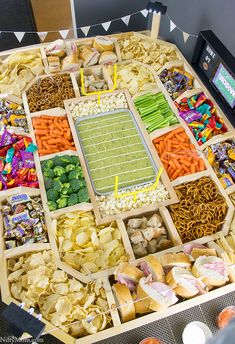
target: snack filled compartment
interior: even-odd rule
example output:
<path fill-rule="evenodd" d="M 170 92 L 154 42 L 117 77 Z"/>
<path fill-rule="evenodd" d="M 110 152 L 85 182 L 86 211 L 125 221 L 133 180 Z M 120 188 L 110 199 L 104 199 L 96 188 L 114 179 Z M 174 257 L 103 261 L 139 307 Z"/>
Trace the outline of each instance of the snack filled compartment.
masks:
<path fill-rule="evenodd" d="M 24 132 L 28 132 L 29 130 L 28 125 L 28 121 L 22 102 L 21 98 L 19 98 L 10 94 L 0 94 L 0 125 L 1 127 L 5 126 L 8 130 L 15 130 Z"/>
<path fill-rule="evenodd" d="M 169 104 L 164 94 L 159 88 L 154 91 L 145 91 L 140 93 L 140 94 L 133 97 L 134 104 L 145 126 L 145 127 L 149 134 L 157 130 L 164 128 L 170 127 L 177 124 L 179 122 L 175 113 Z"/>
<path fill-rule="evenodd" d="M 4 195 L 14 188 L 20 187 L 37 188 L 39 187 L 37 173 L 35 163 L 37 163 L 37 146 L 33 142 L 29 134 L 25 133 L 19 133 L 11 132 L 4 127 L 3 127 L 0 133 L 0 162 L 1 160 L 0 191 Z"/>
<path fill-rule="evenodd" d="M 57 107 L 64 108 L 64 104 L 63 101 L 67 99 L 74 98 L 75 96 L 79 96 L 79 92 L 78 88 L 74 74 L 70 73 L 59 73 L 61 74 L 47 75 L 42 75 L 34 79 L 27 87 L 23 94 L 24 105 L 27 113 L 32 113 Z"/>
<path fill-rule="evenodd" d="M 87 97 L 82 97 L 73 99 L 70 101 L 65 101 L 65 106 L 67 113 L 69 112 L 74 121 L 81 117 L 97 114 L 103 113 L 116 110 L 128 109 L 129 107 L 125 92 L 119 91 L 115 91 L 110 94 L 106 95 L 101 95 L 98 103 L 98 96 L 94 95 Z"/>
<path fill-rule="evenodd" d="M 69 150 L 75 151 L 75 145 L 69 122 L 66 113 L 63 109 L 59 108 L 56 108 L 48 110 L 39 112 L 31 115 L 31 120 L 34 138 L 37 145 L 38 149 L 39 156 L 43 156 L 48 155 L 59 152 Z"/>
<path fill-rule="evenodd" d="M 94 38 L 85 39 L 77 41 L 78 55 L 79 61 L 82 67 L 88 67 L 96 65 L 104 65 L 113 64 L 121 60 L 120 57 L 119 47 L 117 45 L 116 39 L 112 37 L 106 36 L 97 36 Z"/>
<path fill-rule="evenodd" d="M 89 93 L 98 92 L 103 92 L 109 90 L 113 90 L 114 87 L 113 82 L 109 74 L 107 66 L 103 65 L 98 66 L 88 67 L 87 67 L 83 69 L 83 76 L 80 69 L 80 71 L 77 75 L 77 81 L 81 95 L 89 95 Z"/>
<path fill-rule="evenodd" d="M 44 212 L 40 193 L 37 189 L 30 192 L 22 190 L 21 192 L 15 193 L 14 192 L 6 198 L 2 198 L 1 203 L 1 217 L 0 222 L 1 236 L 1 240 L 3 240 L 3 249 L 5 250 L 6 254 L 22 246 L 28 247 L 34 244 L 43 244 L 48 242 L 47 227 L 47 223 Z"/>
<path fill-rule="evenodd" d="M 210 236 L 220 231 L 225 235 L 228 233 L 230 223 L 232 219 L 234 208 L 227 194 L 217 182 L 217 178 L 207 170 L 200 178 L 195 174 L 191 176 L 185 176 L 190 178 L 186 179 L 183 181 L 175 182 L 175 191 L 179 199 L 179 203 L 173 204 L 168 207 L 169 213 L 180 236 L 183 243 L 185 243 L 204 237 Z"/>
<path fill-rule="evenodd" d="M 82 279 L 88 278 L 93 280 L 99 277 L 106 276 L 121 262 L 125 262 L 134 257 L 125 229 L 120 225 L 119 221 L 115 221 L 101 225 L 97 225 L 93 211 L 85 211 L 73 210 L 75 211 L 65 213 L 58 216 L 53 220 L 54 234 L 55 247 L 58 252 L 60 261 L 70 267 L 74 271 L 80 275 Z"/>
<path fill-rule="evenodd" d="M 68 207 L 80 207 L 86 206 L 89 201 L 89 196 L 78 154 L 75 152 L 69 151 L 66 151 L 54 154 L 41 158 L 41 166 L 42 182 L 40 186 L 45 207 L 51 212 Z"/>
<path fill-rule="evenodd" d="M 125 224 L 126 230 L 130 240 L 134 254 L 137 259 L 141 257 L 168 249 L 174 246 L 181 245 L 182 242 L 174 225 L 169 215 L 168 210 L 164 207 L 160 207 L 159 210 L 153 213 L 145 213 L 141 216 L 126 219 Z"/>
<path fill-rule="evenodd" d="M 188 175 L 203 172 L 206 168 L 205 164 L 206 162 L 202 153 L 198 150 L 196 148 L 194 144 L 192 144 L 190 138 L 183 127 L 179 125 L 176 129 L 170 130 L 164 134 L 160 136 L 156 137 L 152 141 L 157 151 L 163 165 L 166 170 L 171 181 L 181 178 Z"/>
<path fill-rule="evenodd" d="M 128 110 L 119 110 L 114 112 L 110 112 L 98 115 L 83 118 L 76 121 L 75 125 L 78 135 L 87 167 L 95 193 L 99 195 L 114 191 L 114 181 L 116 175 L 119 179 L 119 189 L 141 185 L 155 180 L 157 173 L 157 168 L 143 139 L 143 137 L 130 111 Z M 97 143 L 94 146 L 93 142 Z"/>
<path fill-rule="evenodd" d="M 177 99 L 181 95 L 185 92 L 200 87 L 200 85 L 191 73 L 186 64 L 181 60 L 166 63 L 158 72 L 158 75 L 160 80 L 172 99 L 173 100 Z"/>
<path fill-rule="evenodd" d="M 40 49 L 34 49 L 22 48 L 18 51 L 15 51 L 8 55 L 1 55 L 0 73 L 2 77 L 0 81 L 0 93 L 5 94 L 5 93 L 15 95 L 13 96 L 21 97 L 21 93 L 31 80 L 37 76 L 43 74 L 44 68 L 41 54 Z"/>
<path fill-rule="evenodd" d="M 231 193 L 235 191 L 235 175 L 234 171 L 235 165 L 235 143 L 234 138 L 231 134 L 226 140 L 217 140 L 213 143 L 206 147 L 203 152 L 206 158 L 216 174 L 221 184 L 227 193 Z"/>
<path fill-rule="evenodd" d="M 18 255 L 4 261 L 4 267 L 3 278 L 5 282 L 5 288 L 4 295 L 8 291 L 10 300 L 16 303 L 24 302 L 26 309 L 34 307 L 34 316 L 42 313 L 42 319 L 46 324 L 45 332 L 51 329 L 54 330 L 54 335 L 66 342 L 75 343 L 75 339 L 95 334 L 113 326 L 112 319 L 113 311 L 110 311 L 110 307 L 109 303 L 112 298 L 109 291 L 110 287 L 107 279 L 99 279 L 88 284 L 84 284 L 57 267 L 52 250 L 39 250 L 41 251 Z"/>
<path fill-rule="evenodd" d="M 179 98 L 175 100 L 175 104 L 179 111 L 179 115 L 184 121 L 192 133 L 197 143 L 202 149 L 206 147 L 209 143 L 212 138 L 216 136 L 219 138 L 226 133 L 232 130 L 230 123 L 221 115 L 217 107 L 207 96 L 203 91 L 195 89 L 195 90 L 183 93 Z"/>
<path fill-rule="evenodd" d="M 130 33 L 120 34 L 118 38 L 118 43 L 120 48 L 121 56 L 122 60 L 134 60 L 150 65 L 156 72 L 169 61 L 173 61 L 177 59 L 178 55 L 174 45 L 160 40 L 155 41 L 149 37 L 139 33 L 131 32 Z"/>
<path fill-rule="evenodd" d="M 195 297 L 199 299 L 193 303 L 198 304 L 206 301 L 209 293 L 213 293 L 213 289 L 224 286 L 229 283 L 229 274 L 226 262 L 218 256 L 217 250 L 212 246 L 198 242 L 191 244 L 177 247 L 166 253 L 155 255 L 149 255 L 139 259 L 134 263 L 121 263 L 116 270 L 114 274 L 110 279 L 116 303 L 122 323 L 137 319 L 143 316 L 146 322 L 151 319 L 153 322 L 153 317 L 147 316 L 148 313 L 155 312 L 154 317 L 155 319 L 167 316 L 169 307 L 175 307 L 170 313 L 177 313 L 177 304 L 184 302 L 184 309 L 190 308 L 191 303 L 189 300 Z"/>
<path fill-rule="evenodd" d="M 127 89 L 133 97 L 138 92 L 148 91 L 152 91 L 150 90 L 157 87 L 159 81 L 154 71 L 151 67 L 146 64 L 134 60 L 132 61 L 125 61 L 118 63 L 116 68 L 117 76 L 117 89 Z M 111 78 L 113 75 L 113 66 L 109 66 L 109 71 Z"/>
<path fill-rule="evenodd" d="M 81 63 L 78 58 L 78 50 L 75 41 L 65 41 L 61 39 L 57 40 L 52 42 L 47 46 L 42 48 L 42 54 L 45 67 L 48 73 L 52 73 L 65 72 L 65 71 L 69 72 L 73 72 L 78 71 L 81 66 Z"/>

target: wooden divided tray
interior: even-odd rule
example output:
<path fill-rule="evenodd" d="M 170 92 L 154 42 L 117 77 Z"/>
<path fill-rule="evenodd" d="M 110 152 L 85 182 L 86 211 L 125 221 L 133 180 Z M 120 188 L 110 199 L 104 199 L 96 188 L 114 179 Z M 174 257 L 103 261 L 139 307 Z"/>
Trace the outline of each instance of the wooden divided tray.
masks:
<path fill-rule="evenodd" d="M 234 224 L 234 206 L 229 197 L 235 190 L 235 185 L 224 189 L 205 155 L 205 151 L 210 145 L 234 139 L 234 129 L 208 91 L 175 45 L 161 40 L 154 40 L 150 37 L 141 33 L 129 32 L 114 35 L 114 51 L 117 56 L 117 67 L 134 63 L 139 68 L 144 67 L 153 75 L 152 87 L 132 95 L 127 89 L 114 89 L 113 68 L 109 66 L 97 65 L 84 68 L 85 75 L 93 71 L 103 76 L 108 86 L 107 93 L 86 96 L 81 94 L 80 83 L 80 71 L 71 72 L 59 72 L 58 75 L 69 74 L 72 82 L 75 98 L 64 100 L 60 107 L 45 108 L 40 111 L 30 111 L 27 93 L 31 86 L 38 84 L 39 80 L 47 77 L 52 78 L 57 74 L 41 74 L 29 81 L 22 93 L 22 100 L 10 94 L 0 94 L 0 98 L 6 98 L 24 106 L 29 132 L 21 134 L 32 137 L 33 143 L 37 144 L 33 120 L 45 114 L 50 120 L 57 116 L 68 121 L 70 137 L 74 150 L 67 149 L 39 155 L 40 151 L 34 153 L 35 164 L 40 189 L 19 187 L 0 192 L 0 207 L 5 206 L 8 196 L 26 194 L 32 198 L 40 195 L 44 211 L 44 217 L 47 230 L 48 242 L 40 243 L 30 243 L 7 249 L 5 243 L 4 212 L 0 211 L 0 259 L 1 269 L 0 280 L 2 301 L 8 304 L 12 302 L 20 304 L 20 299 L 12 296 L 18 290 L 11 284 L 22 281 L 20 272 L 17 280 L 9 281 L 8 277 L 13 271 L 18 259 L 25 259 L 31 254 L 44 253 L 45 257 L 51 251 L 55 266 L 59 270 L 58 275 L 64 272 L 66 281 L 73 279 L 82 283 L 76 293 L 76 305 L 72 311 L 80 311 L 85 326 L 91 330 L 80 333 L 76 327 L 77 335 L 72 335 L 66 326 L 60 327 L 55 319 L 49 321 L 43 316 L 42 320 L 46 325 L 44 334 L 51 334 L 64 343 L 93 343 L 179 312 L 208 301 L 221 295 L 235 290 L 235 280 L 233 268 L 229 267 L 229 278 L 226 284 L 194 298 L 180 301 L 167 309 L 142 315 L 137 315 L 136 319 L 122 323 L 118 303 L 113 292 L 114 274 L 121 260 L 136 266 L 150 254 L 162 261 L 165 254 L 182 252 L 184 248 L 183 241 L 171 216 L 170 208 L 179 202 L 175 188 L 203 177 L 208 177 L 215 183 L 219 193 L 224 198 L 227 208 L 220 230 L 216 233 L 193 240 L 192 244 L 202 244 L 214 249 L 217 255 L 223 259 L 227 265 L 235 262 L 235 237 L 225 239 Z M 129 130 L 136 135 L 146 155 L 134 157 L 128 150 L 121 153 L 132 160 L 146 159 L 150 165 L 141 165 L 153 168 L 153 173 L 147 176 L 143 186 L 153 184 L 160 169 L 162 169 L 159 185 L 159 199 L 155 198 L 154 190 L 142 191 L 135 200 L 132 194 L 119 199 L 114 196 L 114 184 L 102 190 L 95 182 L 95 177 L 91 174 L 96 164 L 88 159 L 85 140 L 89 139 L 89 146 L 93 143 L 96 148 L 107 134 L 101 126 L 103 120 L 109 119 L 116 124 L 115 115 L 122 112 L 131 116 L 132 128 L 125 128 L 125 123 L 121 121 L 120 139 L 125 139 L 124 130 Z M 177 107 L 159 78 L 159 74 L 164 68 L 182 68 L 194 77 L 193 89 L 182 94 L 175 101 L 203 92 L 214 104 L 218 114 L 224 121 L 228 131 L 224 134 L 215 136 L 205 143 L 199 146 L 192 132 L 179 114 Z M 88 190 L 89 200 L 55 210 L 50 211 L 42 166 L 46 160 L 60 158 L 65 155 L 78 158 L 80 164 L 84 187 Z M 154 141 L 164 135 L 181 128 L 188 137 L 188 145 L 194 145 L 199 158 L 203 161 L 204 168 L 172 179 L 160 151 L 156 150 Z M 149 93 L 159 93 L 163 94 L 173 114 L 178 122 L 170 126 L 160 127 L 149 134 L 140 114 L 135 107 L 134 100 L 139 96 Z M 143 228 L 133 228 L 136 234 L 137 229 L 147 250 L 140 251 L 130 229 L 131 220 L 144 219 L 145 225 L 152 216 L 157 214 L 161 221 L 163 236 L 169 246 L 153 247 L 155 238 L 144 236 Z M 92 323 L 94 314 L 88 314 L 85 309 L 92 303 L 94 308 L 98 291 L 92 294 L 86 304 L 80 308 L 81 288 L 91 288 L 92 283 L 100 283 L 103 302 L 99 309 L 102 317 L 108 316 L 110 321 L 100 332 L 95 333 Z M 0 58 L 4 60 L 14 52 L 40 52 L 46 73 L 50 72 L 45 49 L 48 44 L 44 43 L 39 45 L 17 49 L 0 53 Z M 143 56 L 136 56 L 133 51 L 129 54 L 123 52 L 122 43 L 128 44 L 131 40 L 145 45 L 145 50 L 157 48 L 156 57 L 152 62 L 142 49 Z M 107 258 L 115 249 L 120 250 L 112 257 L 119 257 L 111 264 L 93 266 L 93 254 L 98 255 L 97 259 Z M 86 270 L 82 267 L 82 263 L 72 264 L 69 259 L 64 259 L 65 255 L 87 256 Z M 92 48 L 94 41 L 94 37 L 67 41 L 76 43 L 79 50 L 82 45 Z M 105 169 L 106 176 L 101 176 L 108 178 L 108 168 L 113 165 L 105 155 L 105 149 L 100 153 L 95 150 L 94 154 L 100 154 L 98 161 L 106 158 L 109 164 L 101 164 L 98 169 Z M 81 130 L 82 126 L 95 119 L 93 136 L 87 137 Z M 77 107 L 85 109 L 85 113 L 74 116 L 72 108 Z M 89 217 L 92 217 L 91 235 L 85 232 Z M 62 236 L 60 227 L 63 219 L 67 219 L 66 228 Z M 119 180 L 121 186 L 122 169 L 116 171 L 112 175 L 120 173 Z M 103 144 L 108 144 L 114 138 L 108 135 L 108 140 L 104 140 Z M 17 128 L 11 128 L 17 135 L 23 132 Z M 83 218 L 78 225 L 74 218 L 76 216 Z M 40 312 L 37 306 L 32 316 L 36 316 Z M 127 160 L 120 159 L 120 165 L 128 164 Z M 67 299 L 68 291 L 63 292 L 61 297 Z M 52 281 L 53 288 L 63 288 Z M 129 185 L 124 185 L 125 189 L 133 185 L 133 179 Z M 136 168 L 130 169 L 133 178 Z M 129 196 L 130 207 L 125 203 Z M 108 203 L 110 207 L 108 211 L 104 210 Z M 118 194 L 125 192 L 119 187 Z M 89 113 L 89 104 L 94 110 Z M 119 158 L 119 154 L 115 159 L 115 165 Z M 22 279 L 26 286 L 26 276 Z M 105 236 L 101 240 L 100 232 Z M 41 274 L 35 274 L 36 279 Z"/>

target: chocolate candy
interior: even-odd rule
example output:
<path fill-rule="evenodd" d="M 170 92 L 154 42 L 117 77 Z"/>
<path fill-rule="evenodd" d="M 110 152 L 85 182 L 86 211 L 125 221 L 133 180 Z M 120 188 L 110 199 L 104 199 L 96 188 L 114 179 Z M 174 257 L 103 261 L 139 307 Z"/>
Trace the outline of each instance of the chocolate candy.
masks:
<path fill-rule="evenodd" d="M 0 102 L 0 125 L 1 127 L 5 126 L 9 128 L 10 127 L 19 127 L 23 129 L 24 131 L 28 132 L 28 128 L 25 111 L 24 110 L 22 106 L 18 104 L 7 99 L 1 99 Z"/>
<path fill-rule="evenodd" d="M 48 241 L 46 231 L 43 208 L 40 197 L 30 197 L 24 193 L 19 195 L 9 196 L 7 199 L 6 203 L 2 205 L 2 209 L 4 229 L 5 230 L 4 234 L 6 249 L 12 248 L 26 244 L 39 242 L 44 243 Z"/>
<path fill-rule="evenodd" d="M 184 91 L 192 89 L 193 81 L 193 76 L 181 69 L 177 68 L 173 68 L 171 69 L 165 69 L 161 72 L 159 76 L 164 86 L 167 90 L 173 100 L 174 100 L 180 96 Z"/>
<path fill-rule="evenodd" d="M 210 164 L 213 168 L 219 179 L 225 189 L 230 186 L 235 184 L 235 163 L 234 159 L 235 155 L 235 143 L 231 139 L 226 141 L 214 144 L 206 148 L 205 151 L 206 156 Z"/>
<path fill-rule="evenodd" d="M 203 92 L 199 94 L 188 98 L 184 98 L 179 102 L 174 102 L 179 111 L 180 115 L 188 125 L 199 145 L 202 145 L 214 136 L 228 131 L 223 119 L 216 114 L 216 110 L 211 100 L 207 99 Z"/>

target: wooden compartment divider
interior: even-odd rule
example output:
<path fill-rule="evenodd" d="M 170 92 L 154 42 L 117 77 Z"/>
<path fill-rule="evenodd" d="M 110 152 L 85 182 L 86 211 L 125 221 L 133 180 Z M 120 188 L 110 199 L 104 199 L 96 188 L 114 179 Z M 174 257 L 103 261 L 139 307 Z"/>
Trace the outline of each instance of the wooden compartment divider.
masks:
<path fill-rule="evenodd" d="M 160 179 L 168 190 L 170 198 L 166 201 L 126 212 L 113 216 L 101 217 L 98 204 L 90 180 L 69 106 L 73 102 L 78 102 L 98 99 L 96 95 L 81 98 L 76 78 L 76 73 L 62 72 L 37 76 L 30 81 L 22 92 L 22 98 L 30 133 L 20 133 L 17 127 L 14 132 L 30 137 L 36 142 L 31 119 L 44 113 L 53 116 L 67 116 L 77 151 L 64 151 L 39 158 L 38 152 L 33 153 L 39 182 L 39 190 L 26 187 L 19 187 L 0 192 L 0 203 L 9 196 L 24 193 L 33 196 L 41 195 L 42 201 L 45 211 L 45 217 L 48 233 L 49 243 L 36 243 L 17 247 L 6 251 L 3 236 L 3 217 L 0 213 L 0 262 L 2 269 L 0 280 L 2 301 L 8 304 L 12 301 L 19 305 L 18 300 L 12 299 L 8 281 L 7 259 L 18 257 L 30 252 L 34 252 L 51 249 L 55 256 L 56 264 L 58 268 L 62 269 L 70 275 L 85 283 L 93 281 L 100 277 L 103 281 L 109 307 L 112 318 L 113 326 L 98 333 L 77 339 L 57 328 L 49 322 L 43 319 L 42 320 L 46 325 L 45 333 L 49 333 L 65 343 L 88 344 L 104 339 L 166 317 L 208 301 L 227 293 L 235 291 L 235 276 L 231 267 L 230 278 L 231 283 L 205 294 L 172 306 L 166 310 L 145 315 L 121 325 L 121 323 L 115 300 L 109 280 L 109 276 L 114 272 L 115 268 L 108 269 L 88 276 L 81 274 L 66 263 L 61 261 L 56 242 L 56 219 L 61 215 L 67 212 L 78 211 L 89 211 L 93 210 L 96 218 L 97 225 L 110 223 L 115 220 L 121 233 L 123 245 L 131 263 L 136 265 L 145 258 L 136 259 L 125 227 L 125 222 L 128 218 L 139 217 L 158 211 L 162 217 L 170 239 L 174 242 L 175 246 L 166 250 L 152 254 L 160 259 L 163 254 L 171 252 L 180 252 L 183 248 L 183 244 L 166 206 L 177 203 L 178 199 L 174 189 L 177 185 L 195 180 L 203 176 L 208 176 L 215 182 L 221 195 L 225 198 L 228 208 L 224 223 L 220 232 L 192 241 L 196 243 L 206 244 L 210 247 L 215 248 L 218 254 L 226 261 L 225 252 L 215 241 L 222 235 L 227 235 L 234 213 L 234 207 L 228 195 L 235 191 L 235 185 L 224 190 L 208 161 L 202 154 L 203 150 L 211 144 L 234 138 L 234 129 L 214 99 L 179 50 L 175 45 L 161 40 L 154 40 L 143 33 L 129 32 L 110 36 L 115 39 L 115 52 L 118 58 L 118 64 L 127 64 L 133 62 L 146 67 L 153 74 L 156 85 L 150 92 L 161 91 L 167 100 L 179 123 L 170 127 L 157 130 L 148 134 L 127 90 L 117 90 L 109 94 L 102 94 L 101 97 L 123 93 L 125 94 L 130 111 L 131 110 L 158 167 L 162 166 L 160 159 L 151 140 L 179 127 L 183 127 L 202 158 L 207 170 L 179 178 L 171 183 L 165 170 Z M 189 97 L 203 91 L 208 98 L 212 100 L 217 110 L 218 115 L 222 117 L 228 129 L 227 133 L 215 136 L 200 147 L 184 120 L 179 115 L 177 108 L 160 80 L 158 75 L 162 69 L 173 66 L 181 66 L 187 71 L 194 76 L 194 89 L 183 93 L 176 101 L 180 101 L 184 97 Z M 47 205 L 47 199 L 40 162 L 56 156 L 67 155 L 78 155 L 87 185 L 91 203 L 83 203 L 50 212 Z M 57 108 L 30 113 L 26 92 L 37 80 L 57 74 L 70 74 L 76 98 L 64 101 L 65 109 Z M 161 45 L 174 49 L 179 60 L 168 62 L 157 72 L 150 66 L 134 60 L 122 60 L 120 48 L 118 40 L 127 38 L 133 35 L 147 42 L 155 42 Z M 13 52 L 41 52 L 42 60 L 46 74 L 48 71 L 48 63 L 45 51 L 48 42 L 43 44 L 1 52 L 0 56 L 3 60 Z M 93 38 L 85 38 L 76 40 L 72 39 L 78 47 L 83 44 L 93 45 Z M 1 94 L 0 99 L 4 97 L 17 103 L 21 104 L 22 100 L 11 95 Z M 107 74 L 107 67 L 93 66 L 87 68 L 98 68 L 103 70 L 111 88 L 111 76 Z"/>

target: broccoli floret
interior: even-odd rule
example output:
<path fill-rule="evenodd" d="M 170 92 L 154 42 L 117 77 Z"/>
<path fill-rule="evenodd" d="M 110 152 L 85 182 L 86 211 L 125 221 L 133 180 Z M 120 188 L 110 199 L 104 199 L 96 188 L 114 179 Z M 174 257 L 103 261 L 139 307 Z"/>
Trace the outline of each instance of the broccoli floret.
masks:
<path fill-rule="evenodd" d="M 68 178 L 66 173 L 62 174 L 59 178 L 59 179 L 61 182 L 63 184 L 68 182 Z"/>
<path fill-rule="evenodd" d="M 53 189 L 59 192 L 62 190 L 63 186 L 63 185 L 60 180 L 54 180 L 53 183 Z"/>
<path fill-rule="evenodd" d="M 56 166 L 53 170 L 56 176 L 60 177 L 61 175 L 65 173 L 65 171 L 64 167 L 60 166 Z"/>
<path fill-rule="evenodd" d="M 53 180 L 48 178 L 45 178 L 44 181 L 46 190 L 54 188 L 53 187 Z"/>
<path fill-rule="evenodd" d="M 59 198 L 56 202 L 58 205 L 59 210 L 61 208 L 63 208 L 67 206 L 67 201 L 68 197 L 67 195 L 63 195 L 63 196 Z"/>
<path fill-rule="evenodd" d="M 60 158 L 63 165 L 61 166 L 65 166 L 71 163 L 71 157 L 67 155 L 65 155 L 61 157 Z"/>
<path fill-rule="evenodd" d="M 54 171 L 52 169 L 46 168 L 47 169 L 43 169 L 43 173 L 44 177 L 51 179 L 53 179 L 55 176 Z"/>
<path fill-rule="evenodd" d="M 54 168 L 54 163 L 52 159 L 48 159 L 50 160 L 46 160 L 42 162 L 42 167 L 43 169 L 47 168 L 52 169 Z"/>
<path fill-rule="evenodd" d="M 67 195 L 73 194 L 71 193 L 74 193 L 74 191 L 72 187 L 71 186 L 68 188 Z"/>
<path fill-rule="evenodd" d="M 69 171 L 75 170 L 76 166 L 72 164 L 68 164 L 65 168 L 66 173 L 71 172 Z"/>
<path fill-rule="evenodd" d="M 62 191 L 61 189 L 61 194 L 66 195 L 67 195 L 70 187 L 70 184 L 69 183 L 65 183 L 63 186 Z"/>
<path fill-rule="evenodd" d="M 86 202 L 90 201 L 89 200 L 89 197 L 88 192 L 86 188 L 83 188 L 79 190 L 77 194 L 79 203 Z"/>
<path fill-rule="evenodd" d="M 54 211 L 57 210 L 57 206 L 56 202 L 52 201 L 48 201 L 47 205 L 48 205 L 50 211 Z"/>
<path fill-rule="evenodd" d="M 70 156 L 71 164 L 75 164 L 75 165 L 79 164 L 79 160 L 77 156 Z"/>
<path fill-rule="evenodd" d="M 68 181 L 70 181 L 74 179 L 78 179 L 80 177 L 81 171 L 80 171 L 76 169 L 74 170 L 69 172 L 68 177 Z"/>
<path fill-rule="evenodd" d="M 59 197 L 59 193 L 58 191 L 53 189 L 49 189 L 48 191 L 47 189 L 47 193 L 46 191 L 48 201 L 56 201 Z"/>
<path fill-rule="evenodd" d="M 81 181 L 78 179 L 74 179 L 70 181 L 70 185 L 74 191 L 75 192 L 76 192 L 80 189 L 81 189 L 83 185 Z"/>
<path fill-rule="evenodd" d="M 72 206 L 77 204 L 78 202 L 78 197 L 76 193 L 73 193 L 69 196 L 68 201 L 68 206 Z"/>

